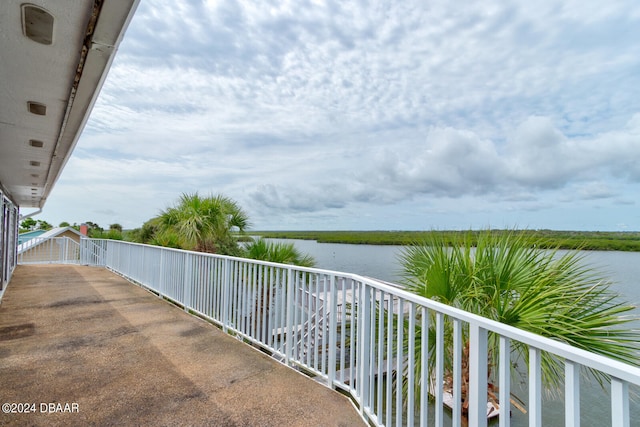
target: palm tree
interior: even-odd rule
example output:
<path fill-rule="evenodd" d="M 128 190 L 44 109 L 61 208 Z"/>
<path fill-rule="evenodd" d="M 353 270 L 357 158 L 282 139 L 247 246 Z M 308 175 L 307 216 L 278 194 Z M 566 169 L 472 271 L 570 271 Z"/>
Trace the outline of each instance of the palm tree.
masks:
<path fill-rule="evenodd" d="M 247 245 L 246 250 L 245 257 L 258 260 L 308 267 L 314 267 L 315 261 L 309 254 L 303 254 L 297 249 L 293 243 L 275 242 L 270 242 L 262 238 L 253 240 Z"/>
<path fill-rule="evenodd" d="M 263 238 L 259 238 L 251 241 L 246 247 L 243 256 L 252 259 L 277 263 L 308 267 L 314 267 L 315 261 L 310 255 L 301 253 L 293 243 L 275 242 L 270 242 Z M 280 283 L 276 287 L 270 288 L 266 286 L 260 288 L 256 296 L 256 312 L 254 318 L 257 326 L 258 319 L 270 317 L 272 301 L 277 292 L 277 287 L 281 287 Z"/>
<path fill-rule="evenodd" d="M 172 234 L 177 236 L 180 248 L 212 253 L 218 253 L 228 255 L 239 255 L 241 251 L 233 234 L 234 231 L 243 232 L 249 227 L 248 216 L 235 201 L 222 195 L 202 197 L 196 193 L 192 194 L 183 194 L 178 203 L 162 212 L 158 218 L 159 230 L 158 234 Z"/>
<path fill-rule="evenodd" d="M 134 242 L 146 244 L 150 243 L 151 244 L 163 246 L 169 246 L 167 245 L 163 245 L 159 243 L 156 235 L 159 229 L 159 218 L 154 218 L 144 223 L 140 228 L 131 230 L 127 235 L 127 239 Z"/>
<path fill-rule="evenodd" d="M 450 246 L 435 233 L 426 241 L 406 248 L 400 255 L 405 287 L 411 292 L 531 332 L 634 365 L 638 365 L 638 353 L 640 349 L 640 331 L 632 329 L 628 324 L 638 318 L 626 315 L 636 307 L 619 300 L 619 296 L 609 289 L 610 283 L 594 270 L 584 266 L 582 256 L 577 252 L 560 253 L 555 250 L 544 251 L 536 249 L 535 243 L 514 232 L 493 232 L 487 230 L 479 233 L 475 247 L 470 233 L 457 238 Z M 563 361 L 543 352 L 542 367 L 543 382 L 550 392 L 559 391 L 562 384 Z M 489 333 L 489 373 L 497 365 L 499 337 Z M 514 342 L 511 348 L 516 360 L 528 361 L 528 350 L 525 344 Z M 606 377 L 597 371 L 586 371 L 601 383 Z M 445 376 L 452 377 L 452 366 L 445 366 Z M 468 337 L 464 336 L 463 341 L 468 349 Z M 468 398 L 463 387 L 463 401 Z M 450 353 L 452 345 L 445 344 Z M 451 336 L 448 328 L 445 336 Z"/>

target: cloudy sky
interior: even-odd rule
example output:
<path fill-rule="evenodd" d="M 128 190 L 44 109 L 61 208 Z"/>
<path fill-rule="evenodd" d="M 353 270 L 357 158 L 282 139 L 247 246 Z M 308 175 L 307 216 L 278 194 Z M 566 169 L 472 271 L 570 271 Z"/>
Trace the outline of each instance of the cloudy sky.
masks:
<path fill-rule="evenodd" d="M 127 228 L 137 227 L 175 202 L 181 193 L 222 194 L 237 200 L 248 213 L 255 229 L 453 229 L 513 227 L 588 230 L 640 230 L 640 3 L 636 0 L 542 0 L 533 2 L 412 0 L 366 1 L 330 0 L 211 0 L 207 1 L 141 0 L 86 128 L 40 219 L 53 223 L 93 221 L 105 227 L 116 222 Z"/>

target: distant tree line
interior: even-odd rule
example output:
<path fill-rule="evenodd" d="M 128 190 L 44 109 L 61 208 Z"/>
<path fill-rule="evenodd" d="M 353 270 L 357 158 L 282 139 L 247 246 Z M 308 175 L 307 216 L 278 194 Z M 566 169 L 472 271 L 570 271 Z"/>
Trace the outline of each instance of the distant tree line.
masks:
<path fill-rule="evenodd" d="M 87 221 L 83 223 L 87 226 L 87 236 L 93 238 L 101 238 L 117 240 L 124 240 L 123 229 L 121 225 L 116 223 L 110 225 L 108 230 L 106 230 L 97 224 L 91 221 Z M 36 220 L 32 218 L 27 218 L 20 222 L 19 233 L 41 230 L 48 231 L 55 227 L 45 220 Z M 74 223 L 72 226 L 69 222 L 63 221 L 57 226 L 62 227 L 71 227 L 79 231 L 81 226 L 80 224 Z"/>
<path fill-rule="evenodd" d="M 40 230 L 48 230 L 54 228 L 51 224 L 46 221 L 42 220 L 36 220 L 32 218 L 27 218 L 20 223 L 20 228 L 19 232 L 21 233 L 26 232 Z"/>

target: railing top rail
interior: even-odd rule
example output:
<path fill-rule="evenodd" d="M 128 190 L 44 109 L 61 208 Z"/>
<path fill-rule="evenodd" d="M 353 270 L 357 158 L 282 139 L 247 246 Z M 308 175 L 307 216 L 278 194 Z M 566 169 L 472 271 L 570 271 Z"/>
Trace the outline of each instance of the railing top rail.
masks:
<path fill-rule="evenodd" d="M 587 367 L 596 369 L 613 377 L 624 380 L 636 385 L 640 385 L 640 368 L 574 347 L 564 343 L 523 330 L 429 299 L 417 295 L 407 291 L 396 285 L 385 283 L 379 280 L 355 274 L 330 270 L 290 265 L 258 260 L 206 253 L 121 241 L 108 240 L 109 242 L 150 247 L 164 250 L 232 260 L 317 274 L 347 278 L 374 288 L 420 306 L 437 311 L 508 338 L 521 342 L 535 348 L 552 353 L 558 356 L 578 363 Z M 105 240 L 103 239 L 88 239 L 92 240 Z"/>
<path fill-rule="evenodd" d="M 411 293 L 398 287 L 383 283 L 377 280 L 353 274 L 347 274 L 352 278 L 363 282 L 373 287 L 394 295 L 408 301 L 445 314 L 496 333 L 500 335 L 523 343 L 535 348 L 552 353 L 585 366 L 596 369 L 613 377 L 625 380 L 636 385 L 640 385 L 640 368 L 609 358 L 574 347 L 568 344 L 539 335 L 490 319 L 429 299 Z"/>
<path fill-rule="evenodd" d="M 43 244 L 48 241 L 66 240 L 74 244 L 78 245 L 79 243 L 73 239 L 67 236 L 52 236 L 50 237 L 35 237 L 24 242 L 18 245 L 17 252 L 21 254 L 28 250 Z"/>

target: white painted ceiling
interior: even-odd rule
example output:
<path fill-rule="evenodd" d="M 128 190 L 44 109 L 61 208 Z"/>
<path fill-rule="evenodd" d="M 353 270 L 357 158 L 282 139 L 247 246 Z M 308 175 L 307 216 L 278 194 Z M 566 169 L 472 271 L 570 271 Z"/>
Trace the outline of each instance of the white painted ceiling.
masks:
<path fill-rule="evenodd" d="M 133 14 L 139 0 L 34 0 L 29 3 L 43 8 L 54 17 L 52 44 L 47 45 L 28 39 L 23 30 L 23 1 L 3 0 L 0 4 L 0 189 L 20 207 L 41 209 L 71 155 L 105 78 L 118 45 Z M 42 116 L 31 113 L 28 108 L 29 101 L 46 105 L 46 115 Z M 42 141 L 42 147 L 32 146 L 30 140 Z"/>

